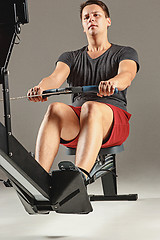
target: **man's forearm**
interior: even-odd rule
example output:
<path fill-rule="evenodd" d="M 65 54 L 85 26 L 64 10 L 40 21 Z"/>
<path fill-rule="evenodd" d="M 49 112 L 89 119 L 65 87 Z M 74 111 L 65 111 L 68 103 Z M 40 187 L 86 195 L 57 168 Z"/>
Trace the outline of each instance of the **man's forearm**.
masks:
<path fill-rule="evenodd" d="M 113 86 L 115 87 L 120 91 L 122 91 L 130 86 L 133 79 L 132 74 L 129 72 L 122 72 L 120 73 L 113 78 L 112 78 L 109 80 L 107 81 L 110 81 Z"/>
<path fill-rule="evenodd" d="M 42 79 L 42 80 L 38 85 L 38 87 L 40 87 L 45 90 L 49 89 L 58 88 L 62 85 L 57 81 L 53 79 L 54 78 L 50 76 L 48 77 Z"/>

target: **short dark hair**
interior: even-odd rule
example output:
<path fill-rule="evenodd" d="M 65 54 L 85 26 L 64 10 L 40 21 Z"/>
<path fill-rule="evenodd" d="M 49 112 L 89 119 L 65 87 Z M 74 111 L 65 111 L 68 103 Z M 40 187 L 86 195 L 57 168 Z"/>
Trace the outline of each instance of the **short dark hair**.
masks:
<path fill-rule="evenodd" d="M 106 4 L 99 0 L 87 0 L 87 1 L 81 4 L 80 7 L 80 17 L 82 20 L 82 12 L 85 7 L 89 5 L 95 4 L 100 6 L 103 10 L 105 13 L 106 18 L 109 17 L 110 17 L 110 15 L 108 7 L 107 8 Z"/>

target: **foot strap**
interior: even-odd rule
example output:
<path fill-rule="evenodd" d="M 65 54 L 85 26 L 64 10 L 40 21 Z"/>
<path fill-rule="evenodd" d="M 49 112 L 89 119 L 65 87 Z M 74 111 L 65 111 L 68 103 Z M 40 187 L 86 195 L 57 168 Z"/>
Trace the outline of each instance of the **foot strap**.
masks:
<path fill-rule="evenodd" d="M 87 176 L 89 180 L 91 177 L 90 175 L 86 170 L 79 167 L 77 167 L 71 162 L 67 161 L 63 161 L 59 163 L 58 166 L 60 170 L 76 170 L 80 172 L 82 176 L 86 186 L 88 184 L 87 182 L 86 175 L 85 177 L 84 172 Z"/>
<path fill-rule="evenodd" d="M 80 171 L 81 172 L 84 179 L 85 185 L 88 185 L 89 181 L 91 178 L 90 174 L 84 169 L 83 169 L 79 167 L 78 167 Z M 86 175 L 85 177 L 84 172 L 86 174 L 88 178 L 86 180 Z"/>

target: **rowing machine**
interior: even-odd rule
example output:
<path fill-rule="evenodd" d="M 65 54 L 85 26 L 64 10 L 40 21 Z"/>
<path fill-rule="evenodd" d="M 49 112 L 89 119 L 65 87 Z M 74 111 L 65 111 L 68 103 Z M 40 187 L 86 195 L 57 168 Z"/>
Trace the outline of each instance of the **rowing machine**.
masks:
<path fill-rule="evenodd" d="M 3 25 L 3 32 L 5 32 L 5 41 L 0 42 L 2 50 L 4 48 L 3 43 L 5 43 L 5 53 L 1 59 L 0 66 L 0 84 L 2 84 L 4 108 L 5 127 L 1 122 L 0 125 L 0 167 L 9 179 L 5 185 L 8 186 L 12 186 L 16 191 L 22 203 L 29 214 L 45 214 L 55 210 L 58 213 L 72 213 L 85 214 L 92 211 L 92 207 L 90 201 L 82 175 L 73 164 L 68 163 L 68 167 L 62 168 L 49 174 L 43 169 L 40 165 L 12 134 L 11 122 L 10 101 L 9 93 L 8 74 L 7 68 L 16 37 L 20 33 L 19 22 L 15 22 L 8 25 Z M 83 87 L 67 88 L 67 92 L 63 92 L 66 94 L 69 93 L 93 91 L 97 92 L 97 86 L 85 86 Z M 61 89 L 52 90 L 52 94 L 48 92 L 44 92 L 43 94 L 48 94 L 52 95 L 57 94 L 64 94 Z"/>

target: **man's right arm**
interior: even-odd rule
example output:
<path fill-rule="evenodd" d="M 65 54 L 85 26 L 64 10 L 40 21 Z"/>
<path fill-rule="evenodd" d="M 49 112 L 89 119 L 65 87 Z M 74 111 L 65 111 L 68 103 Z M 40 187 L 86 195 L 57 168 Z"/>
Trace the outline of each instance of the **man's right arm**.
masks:
<path fill-rule="evenodd" d="M 54 71 L 51 75 L 45 78 L 43 78 L 41 82 L 36 86 L 30 89 L 27 94 L 29 100 L 35 102 L 43 101 L 41 102 L 43 102 L 47 100 L 47 98 L 43 99 L 41 96 L 39 97 L 32 97 L 33 95 L 41 95 L 44 90 L 58 88 L 63 84 L 69 75 L 70 71 L 70 69 L 68 65 L 62 62 L 58 62 Z"/>

